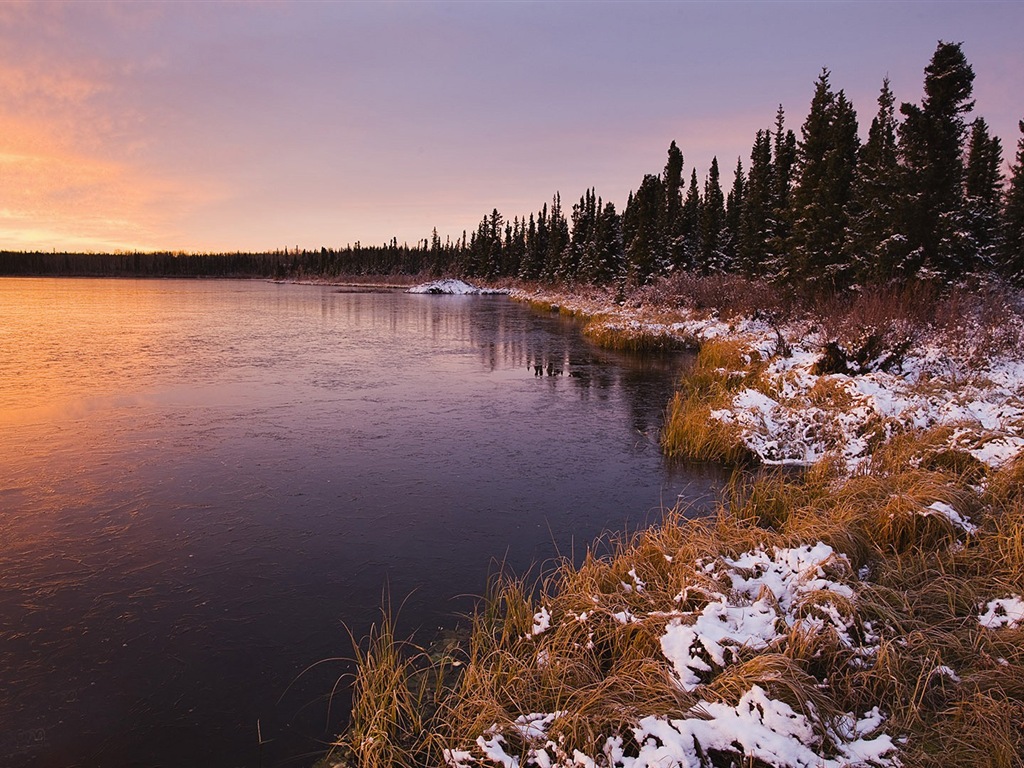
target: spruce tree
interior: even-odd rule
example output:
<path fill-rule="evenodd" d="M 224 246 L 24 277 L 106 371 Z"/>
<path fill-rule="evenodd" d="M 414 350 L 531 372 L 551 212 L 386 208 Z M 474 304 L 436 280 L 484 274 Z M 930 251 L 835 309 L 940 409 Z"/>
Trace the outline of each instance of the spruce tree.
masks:
<path fill-rule="evenodd" d="M 1002 214 L 1002 225 L 1001 270 L 1004 275 L 1018 284 L 1024 285 L 1024 119 L 1017 123 L 1022 136 L 1018 139 L 1015 162 L 1011 170 L 1010 182 L 1005 198 Z"/>
<path fill-rule="evenodd" d="M 887 78 L 885 78 L 878 98 L 878 111 L 871 124 L 867 141 L 861 149 L 847 213 L 849 221 L 846 245 L 846 257 L 860 281 L 868 283 L 883 283 L 897 276 L 896 268 L 903 263 L 905 239 L 900 232 L 900 214 L 903 203 L 896 139 L 895 101 Z"/>
<path fill-rule="evenodd" d="M 741 226 L 745 195 L 745 178 L 741 158 L 738 158 L 734 174 L 733 184 L 726 198 L 725 231 L 725 238 L 722 246 L 725 262 L 726 271 L 735 272 L 738 268 L 738 256 Z"/>
<path fill-rule="evenodd" d="M 719 273 L 725 270 L 724 255 L 722 249 L 725 225 L 725 200 L 720 181 L 720 174 L 717 157 L 713 157 L 705 183 L 700 221 L 700 232 L 701 248 L 699 260 L 699 269 L 704 274 Z"/>
<path fill-rule="evenodd" d="M 659 271 L 664 250 L 664 240 L 661 225 L 661 214 L 664 198 L 663 180 L 658 175 L 646 174 L 635 196 L 631 196 L 623 215 L 623 230 L 629 232 L 630 238 L 625 244 L 626 268 L 626 277 L 629 284 L 634 286 L 647 284 Z"/>
<path fill-rule="evenodd" d="M 967 230 L 970 242 L 968 269 L 975 272 L 990 271 L 996 264 L 1000 247 L 1000 207 L 1003 182 L 1002 171 L 1002 148 L 999 138 L 990 136 L 984 118 L 978 118 L 972 123 L 969 141 L 965 174 L 965 213 Z"/>
<path fill-rule="evenodd" d="M 819 288 L 834 290 L 846 288 L 851 280 L 851 267 L 845 260 L 843 245 L 847 226 L 846 209 L 849 200 L 859 146 L 855 111 L 841 90 L 838 96 L 831 91 L 828 72 L 825 68 L 816 83 L 809 114 L 801 130 L 801 139 L 798 145 L 798 180 L 793 192 L 791 206 L 792 228 L 790 236 L 790 274 Z"/>
<path fill-rule="evenodd" d="M 607 202 L 602 209 L 599 200 L 598 207 L 600 213 L 598 217 L 595 232 L 595 241 L 598 256 L 597 267 L 594 281 L 599 284 L 606 284 L 621 275 L 623 264 L 623 253 L 621 220 L 612 202 Z"/>
<path fill-rule="evenodd" d="M 899 142 L 901 161 L 905 171 L 905 188 L 908 195 L 903 217 L 902 228 L 908 239 L 908 261 L 905 271 L 913 273 L 923 270 L 927 277 L 954 278 L 966 273 L 969 242 L 965 229 L 962 153 L 966 126 L 964 115 L 974 107 L 972 98 L 974 74 L 961 49 L 961 44 L 940 41 L 925 72 L 924 98 L 920 107 L 907 103 L 900 105 L 904 120 L 900 127 Z"/>
<path fill-rule="evenodd" d="M 668 157 L 662 177 L 664 192 L 664 201 L 661 216 L 664 240 L 664 252 L 661 259 L 664 270 L 683 266 L 682 210 L 683 200 L 682 186 L 683 154 L 678 148 L 675 141 L 672 141 L 668 151 Z"/>
<path fill-rule="evenodd" d="M 751 153 L 751 164 L 745 189 L 745 199 L 741 217 L 738 250 L 738 267 L 740 272 L 750 277 L 766 277 L 775 278 L 777 274 L 770 262 L 771 241 L 775 234 L 775 216 L 776 186 L 772 156 L 772 136 L 768 130 L 758 130 Z"/>
<path fill-rule="evenodd" d="M 557 191 L 553 198 L 550 212 L 548 218 L 548 237 L 543 276 L 546 280 L 553 282 L 563 278 L 563 260 L 570 245 L 570 238 L 569 223 L 562 212 L 560 195 Z"/>
<path fill-rule="evenodd" d="M 689 270 L 694 269 L 700 257 L 700 222 L 702 205 L 696 172 L 695 168 L 692 173 L 683 205 L 681 217 L 682 218 L 681 235 L 683 243 L 682 250 L 682 268 Z"/>
<path fill-rule="evenodd" d="M 793 181 L 798 156 L 796 136 L 792 130 L 785 128 L 785 115 L 781 103 L 777 111 L 774 135 L 772 178 L 774 182 L 772 208 L 772 232 L 765 260 L 766 268 L 770 274 L 780 275 L 784 272 L 790 230 L 790 210 Z"/>

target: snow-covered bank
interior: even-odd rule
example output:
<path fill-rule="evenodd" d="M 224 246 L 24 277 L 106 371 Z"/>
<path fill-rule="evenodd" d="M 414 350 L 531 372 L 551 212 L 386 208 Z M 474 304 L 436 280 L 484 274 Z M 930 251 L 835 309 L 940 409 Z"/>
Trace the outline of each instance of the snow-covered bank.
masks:
<path fill-rule="evenodd" d="M 483 295 L 506 294 L 510 291 L 504 289 L 480 288 L 457 279 L 443 279 L 418 285 L 408 289 L 406 293 L 417 294 L 471 295 Z"/>
<path fill-rule="evenodd" d="M 512 293 L 516 298 L 548 302 L 591 319 L 593 325 L 626 335 L 661 335 L 697 347 L 712 340 L 728 339 L 741 345 L 747 367 L 744 371 L 722 371 L 723 377 L 757 370 L 756 379 L 711 414 L 716 421 L 737 426 L 742 442 L 764 464 L 811 466 L 827 456 L 841 457 L 851 472 L 867 460 L 878 445 L 900 432 L 946 427 L 945 447 L 968 454 L 989 467 L 1001 466 L 1024 450 L 1024 347 L 1008 345 L 991 354 L 979 349 L 979 342 L 988 329 L 975 326 L 968 317 L 954 340 L 927 329 L 917 329 L 913 344 L 894 359 L 886 359 L 886 349 L 865 362 L 861 371 L 845 373 L 816 373 L 831 339 L 815 320 L 794 321 L 778 326 L 761 319 L 741 318 L 722 319 L 685 310 L 621 306 L 609 300 L 561 295 Z M 1002 332 L 1024 339 L 1024 319 L 1017 315 Z"/>

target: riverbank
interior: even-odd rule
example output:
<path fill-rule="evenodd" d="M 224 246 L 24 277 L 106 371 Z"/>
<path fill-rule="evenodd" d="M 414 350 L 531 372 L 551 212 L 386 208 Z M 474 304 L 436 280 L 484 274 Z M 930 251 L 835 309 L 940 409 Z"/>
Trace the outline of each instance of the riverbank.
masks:
<path fill-rule="evenodd" d="M 1021 765 L 1024 755 L 1024 373 L 1021 297 L 992 287 L 939 298 L 876 294 L 803 310 L 765 293 L 763 285 L 691 285 L 667 281 L 630 297 L 514 289 L 512 297 L 582 318 L 588 337 L 615 346 L 690 345 L 699 348 L 698 361 L 668 409 L 662 443 L 668 454 L 761 465 L 738 476 L 711 516 L 694 521 L 682 509 L 628 540 L 600 541 L 581 568 L 567 563 L 538 586 L 507 578 L 494 585 L 473 620 L 469 640 L 438 657 L 404 653 L 386 627 L 363 649 L 351 729 L 342 741 L 348 762 L 360 765 L 543 766 L 774 766 Z"/>

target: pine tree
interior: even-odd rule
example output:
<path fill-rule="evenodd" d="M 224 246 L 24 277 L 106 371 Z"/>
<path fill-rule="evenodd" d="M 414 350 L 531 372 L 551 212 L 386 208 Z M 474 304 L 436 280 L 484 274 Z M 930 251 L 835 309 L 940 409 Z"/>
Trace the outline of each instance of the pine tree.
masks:
<path fill-rule="evenodd" d="M 790 210 L 793 181 L 798 156 L 796 136 L 793 131 L 785 128 L 785 115 L 781 103 L 777 109 L 775 129 L 773 136 L 773 167 L 772 232 L 765 258 L 765 267 L 770 274 L 781 275 L 784 271 L 790 231 Z"/>
<path fill-rule="evenodd" d="M 1002 149 L 999 137 L 990 137 L 987 125 L 983 118 L 977 118 L 972 124 L 968 147 L 965 176 L 965 217 L 971 247 L 969 254 L 968 268 L 973 272 L 989 271 L 996 265 L 1000 248 L 1000 207 L 1003 182 L 1002 171 Z"/>
<path fill-rule="evenodd" d="M 798 181 L 792 195 L 791 214 L 793 223 L 790 239 L 790 275 L 831 290 L 846 288 L 851 281 L 851 268 L 844 258 L 843 243 L 846 231 L 846 208 L 849 201 L 859 144 L 855 111 L 841 90 L 838 96 L 831 91 L 828 72 L 825 68 L 817 80 L 809 114 L 801 130 L 801 139 L 798 145 Z"/>
<path fill-rule="evenodd" d="M 663 184 L 659 175 L 646 174 L 635 196 L 631 196 L 623 215 L 623 225 L 624 235 L 628 230 L 629 238 L 625 244 L 626 268 L 627 283 L 631 285 L 644 285 L 658 273 L 664 244 L 660 223 L 664 194 Z"/>
<path fill-rule="evenodd" d="M 722 248 L 725 225 L 725 201 L 720 182 L 720 175 L 717 157 L 713 157 L 705 183 L 700 223 L 701 250 L 699 260 L 699 269 L 704 274 L 724 272 L 724 256 Z"/>
<path fill-rule="evenodd" d="M 587 283 L 595 283 L 599 267 L 599 260 L 596 235 L 600 205 L 595 190 L 592 188 L 587 190 L 572 210 L 572 243 L 571 248 L 574 262 L 571 275 L 566 275 L 563 279 L 578 279 Z"/>
<path fill-rule="evenodd" d="M 900 105 L 904 120 L 900 127 L 899 142 L 901 161 L 905 171 L 905 188 L 908 194 L 908 203 L 905 207 L 902 228 L 908 239 L 908 259 L 905 271 L 913 273 L 924 269 L 925 276 L 955 278 L 966 272 L 966 255 L 969 245 L 965 229 L 962 151 L 966 125 L 963 115 L 973 108 L 972 94 L 974 74 L 963 53 L 960 44 L 940 41 L 925 72 L 924 98 L 920 107 L 907 103 Z"/>
<path fill-rule="evenodd" d="M 553 198 L 548 220 L 548 235 L 543 276 L 548 282 L 553 282 L 562 278 L 562 269 L 563 260 L 570 245 L 569 223 L 562 212 L 560 195 L 557 191 Z"/>
<path fill-rule="evenodd" d="M 598 208 L 600 212 L 597 221 L 595 231 L 595 241 L 598 258 L 594 282 L 598 284 L 606 284 L 621 275 L 623 264 L 623 252 L 621 218 L 617 213 L 614 204 L 610 202 L 606 203 L 602 210 L 599 199 Z"/>
<path fill-rule="evenodd" d="M 1018 140 L 1015 162 L 1012 168 L 1009 185 L 1005 198 L 1002 214 L 1002 224 L 1001 271 L 1010 279 L 1019 284 L 1024 285 L 1024 119 L 1017 124 L 1022 135 Z"/>
<path fill-rule="evenodd" d="M 745 190 L 745 199 L 740 224 L 740 235 L 738 249 L 738 270 L 749 277 L 762 276 L 774 278 L 778 275 L 769 266 L 770 242 L 775 234 L 774 219 L 776 187 L 772 157 L 772 139 L 769 130 L 758 130 L 751 153 L 751 164 Z"/>
<path fill-rule="evenodd" d="M 687 270 L 693 270 L 700 257 L 700 222 L 702 205 L 696 172 L 695 168 L 692 172 L 681 214 L 682 260 L 681 266 Z"/>
<path fill-rule="evenodd" d="M 738 158 L 734 174 L 733 184 L 726 198 L 725 230 L 726 234 L 723 246 L 726 271 L 731 272 L 737 272 L 740 235 L 745 195 L 745 178 L 741 158 Z"/>
<path fill-rule="evenodd" d="M 847 213 L 849 221 L 845 256 L 862 282 L 881 283 L 896 277 L 896 268 L 902 264 L 905 251 L 905 239 L 899 231 L 901 207 L 903 203 L 896 140 L 895 100 L 889 85 L 889 79 L 885 77 L 878 99 L 878 113 L 872 121 L 867 141 L 861 149 Z"/>
<path fill-rule="evenodd" d="M 664 252 L 661 259 L 664 271 L 683 266 L 684 262 L 682 229 L 683 225 L 682 216 L 683 196 L 682 192 L 683 154 L 678 148 L 675 141 L 672 141 L 668 151 L 668 157 L 662 177 L 664 189 L 664 202 L 661 215 L 664 239 Z"/>

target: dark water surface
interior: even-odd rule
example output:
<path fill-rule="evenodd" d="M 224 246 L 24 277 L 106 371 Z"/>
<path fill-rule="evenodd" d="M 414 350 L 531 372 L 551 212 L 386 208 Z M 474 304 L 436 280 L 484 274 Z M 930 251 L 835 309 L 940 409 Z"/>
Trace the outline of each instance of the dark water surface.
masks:
<path fill-rule="evenodd" d="M 385 585 L 402 608 L 398 631 L 448 626 L 481 590 L 495 558 L 520 572 L 559 553 L 579 555 L 597 534 L 657 520 L 661 506 L 704 495 L 721 481 L 717 472 L 667 467 L 655 442 L 680 359 L 644 360 L 600 351 L 588 344 L 569 320 L 531 310 L 504 297 L 440 297 L 251 282 L 47 280 L 0 279 L 0 766 L 301 766 L 344 721 L 343 704 L 328 712 L 330 687 L 350 666 L 332 661 L 299 676 L 313 662 L 350 653 L 345 625 L 361 636 L 376 615 Z"/>

